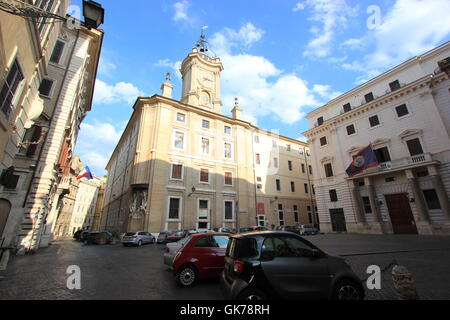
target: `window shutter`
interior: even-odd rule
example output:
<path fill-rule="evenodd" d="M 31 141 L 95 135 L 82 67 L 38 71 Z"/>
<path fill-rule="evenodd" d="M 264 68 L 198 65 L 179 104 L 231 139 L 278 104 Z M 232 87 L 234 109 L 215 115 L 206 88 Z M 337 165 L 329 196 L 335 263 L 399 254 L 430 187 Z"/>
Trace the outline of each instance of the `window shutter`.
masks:
<path fill-rule="evenodd" d="M 38 142 L 42 132 L 42 127 L 38 126 L 36 126 L 34 130 L 34 132 L 32 138 L 30 142 Z M 28 147 L 26 154 L 27 157 L 32 157 L 34 156 L 37 149 L 38 144 L 30 144 Z"/>

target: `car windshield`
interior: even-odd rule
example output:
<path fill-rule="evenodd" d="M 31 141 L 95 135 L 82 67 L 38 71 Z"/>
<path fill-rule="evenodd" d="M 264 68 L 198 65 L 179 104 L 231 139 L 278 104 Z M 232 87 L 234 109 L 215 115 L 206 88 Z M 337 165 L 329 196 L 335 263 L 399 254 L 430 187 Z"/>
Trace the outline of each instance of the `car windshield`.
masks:
<path fill-rule="evenodd" d="M 127 236 L 134 236 L 135 234 L 135 232 L 128 232 L 124 235 Z"/>
<path fill-rule="evenodd" d="M 258 254 L 257 249 L 257 245 L 256 240 L 252 238 L 236 239 L 235 238 L 230 240 L 227 249 L 227 256 L 228 256 L 234 259 L 247 258 L 256 256 Z"/>

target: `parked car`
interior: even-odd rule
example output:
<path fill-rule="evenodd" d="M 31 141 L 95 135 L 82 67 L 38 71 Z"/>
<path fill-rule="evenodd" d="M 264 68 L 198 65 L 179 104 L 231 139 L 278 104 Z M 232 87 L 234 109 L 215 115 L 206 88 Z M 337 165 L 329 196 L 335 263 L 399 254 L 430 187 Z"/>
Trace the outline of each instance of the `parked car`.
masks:
<path fill-rule="evenodd" d="M 157 239 L 157 243 L 160 244 L 165 244 L 166 242 L 166 240 L 167 236 L 171 234 L 171 232 L 167 231 L 161 231 L 158 236 Z"/>
<path fill-rule="evenodd" d="M 139 231 L 135 232 L 127 232 L 122 238 L 121 242 L 124 246 L 128 246 L 132 245 L 137 246 L 141 246 L 142 244 L 151 243 L 155 243 L 155 237 L 151 234 L 147 232 L 143 231 Z"/>
<path fill-rule="evenodd" d="M 229 228 L 225 227 L 221 227 L 219 228 L 214 228 L 213 231 L 215 232 L 228 233 L 230 234 L 235 233 Z"/>
<path fill-rule="evenodd" d="M 79 230 L 74 233 L 73 238 L 77 241 L 81 241 L 83 242 L 85 238 L 90 232 L 91 231 L 85 230 Z"/>
<path fill-rule="evenodd" d="M 83 242 L 87 245 L 88 244 L 99 244 L 99 245 L 111 243 L 113 239 L 113 236 L 111 232 L 107 231 L 93 231 L 86 235 Z"/>
<path fill-rule="evenodd" d="M 252 227 L 247 227 L 241 228 L 239 229 L 239 233 L 251 232 L 256 231 L 266 231 L 270 230 L 266 227 L 262 226 L 250 226 Z"/>
<path fill-rule="evenodd" d="M 260 300 L 277 298 L 288 299 L 364 299 L 364 289 L 361 281 L 355 274 L 343 258 L 327 254 L 300 236 L 292 233 L 272 231 L 273 232 L 257 232 L 231 236 L 226 253 L 224 270 L 221 276 L 221 289 L 226 299 L 251 300 Z"/>
<path fill-rule="evenodd" d="M 219 277 L 224 267 L 224 259 L 229 237 L 228 233 L 198 233 L 190 236 L 188 241 L 178 250 L 173 261 L 172 268 L 172 272 L 180 286 L 187 287 L 192 286 L 200 278 L 210 278 Z"/>
<path fill-rule="evenodd" d="M 172 268 L 172 264 L 175 256 L 178 251 L 186 242 L 190 240 L 191 236 L 188 236 L 176 242 L 171 242 L 166 244 L 166 246 L 164 250 L 164 264 L 165 264 L 171 268 Z"/>
<path fill-rule="evenodd" d="M 169 242 L 174 242 L 178 241 L 183 238 L 187 235 L 188 231 L 187 230 L 185 231 L 176 231 L 167 236 L 165 241 L 168 243 Z"/>
<path fill-rule="evenodd" d="M 299 231 L 301 235 L 314 235 L 318 234 L 318 229 L 315 227 L 311 225 L 301 225 Z"/>
<path fill-rule="evenodd" d="M 284 226 L 279 230 L 283 231 L 296 233 L 300 233 L 300 231 L 299 227 L 295 226 Z"/>

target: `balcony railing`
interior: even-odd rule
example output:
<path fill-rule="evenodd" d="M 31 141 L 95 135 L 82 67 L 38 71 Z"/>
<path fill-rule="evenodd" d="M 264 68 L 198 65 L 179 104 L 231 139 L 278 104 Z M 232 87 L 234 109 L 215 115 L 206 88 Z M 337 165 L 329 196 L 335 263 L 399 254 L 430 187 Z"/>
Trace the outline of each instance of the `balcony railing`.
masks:
<path fill-rule="evenodd" d="M 387 171 L 395 169 L 400 169 L 404 167 L 412 166 L 416 165 L 420 165 L 424 163 L 431 162 L 433 161 L 432 156 L 429 152 L 424 154 L 416 155 L 393 160 L 388 162 L 381 163 L 377 166 L 370 168 L 365 171 L 367 174 L 379 172 Z"/>

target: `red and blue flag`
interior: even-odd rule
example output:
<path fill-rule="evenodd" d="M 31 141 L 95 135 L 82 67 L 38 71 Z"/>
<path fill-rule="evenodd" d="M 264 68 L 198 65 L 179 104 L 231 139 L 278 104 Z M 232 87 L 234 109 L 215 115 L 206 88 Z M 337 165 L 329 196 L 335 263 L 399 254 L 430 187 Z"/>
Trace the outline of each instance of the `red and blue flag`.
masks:
<path fill-rule="evenodd" d="M 346 172 L 349 176 L 353 176 L 361 172 L 370 167 L 372 167 L 378 165 L 378 161 L 376 156 L 371 146 L 372 145 L 369 145 L 358 152 L 354 157 L 352 162 L 348 168 L 347 167 Z"/>
<path fill-rule="evenodd" d="M 93 177 L 90 171 L 89 167 L 86 166 L 80 173 L 77 177 L 77 179 L 87 178 L 89 180 L 93 179 Z"/>

